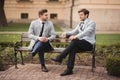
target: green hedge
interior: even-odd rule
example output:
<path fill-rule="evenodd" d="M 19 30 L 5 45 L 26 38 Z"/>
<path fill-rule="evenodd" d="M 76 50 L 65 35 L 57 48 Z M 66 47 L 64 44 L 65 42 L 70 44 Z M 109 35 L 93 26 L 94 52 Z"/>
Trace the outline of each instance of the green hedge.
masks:
<path fill-rule="evenodd" d="M 100 64 L 100 66 L 105 66 L 105 61 L 108 55 L 109 56 L 114 55 L 115 56 L 119 56 L 120 58 L 120 53 L 119 55 L 120 51 L 120 44 L 110 45 L 109 46 L 103 45 L 98 45 L 97 43 L 96 48 L 96 63 Z M 0 56 L 3 58 L 0 58 L 0 64 L 4 64 L 3 65 L 7 63 L 9 63 L 13 61 L 14 57 L 13 52 L 14 54 L 14 48 L 13 47 L 15 42 L 0 42 Z M 55 47 L 59 47 L 57 48 L 61 47 L 65 47 L 68 45 L 66 44 L 57 42 L 59 43 L 55 44 L 57 43 L 53 43 L 54 48 Z M 18 56 L 18 62 L 21 62 L 21 59 L 19 53 Z M 24 45 L 28 46 L 30 44 L 26 43 Z M 49 56 L 52 54 L 45 54 Z M 0 65 L 1 69 L 3 66 Z M 81 55 L 80 53 L 79 55 Z M 48 56 L 47 58 L 49 58 Z"/>
<path fill-rule="evenodd" d="M 13 65 L 14 61 L 13 48 L 11 47 L 4 47 L 0 46 L 0 71 L 3 70 L 7 69 L 9 66 L 9 65 Z"/>
<path fill-rule="evenodd" d="M 13 47 L 15 42 L 0 42 L 0 46 L 3 47 Z"/>
<path fill-rule="evenodd" d="M 0 46 L 5 47 L 14 47 L 15 42 L 0 42 Z M 26 42 L 22 45 L 27 46 L 30 44 Z"/>
<path fill-rule="evenodd" d="M 108 72 L 108 74 L 116 76 L 119 76 L 120 78 L 120 57 L 116 57 L 112 56 L 114 57 L 108 57 L 106 60 L 106 68 Z"/>

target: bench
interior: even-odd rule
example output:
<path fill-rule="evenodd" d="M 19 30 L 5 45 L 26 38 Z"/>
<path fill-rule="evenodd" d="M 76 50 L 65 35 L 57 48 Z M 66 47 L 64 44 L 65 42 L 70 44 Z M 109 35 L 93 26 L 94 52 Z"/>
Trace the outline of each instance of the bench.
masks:
<path fill-rule="evenodd" d="M 23 53 L 21 52 L 29 52 L 30 54 L 31 50 L 27 49 L 29 48 L 23 45 L 24 42 L 30 42 L 31 40 L 32 39 L 28 38 L 28 34 L 26 33 L 22 33 L 21 36 L 21 41 L 20 42 L 16 42 L 14 45 L 14 55 L 15 59 L 14 57 L 15 68 L 17 69 L 18 68 L 17 65 L 17 55 L 19 51 L 21 58 L 23 66 L 24 65 L 23 58 L 23 54 L 22 56 Z M 90 51 L 84 51 L 85 54 L 86 53 L 91 53 L 92 57 L 92 67 L 91 71 L 94 71 L 95 65 L 95 45 L 93 45 L 93 49 Z M 60 38 L 59 35 L 61 34 L 58 34 L 56 39 L 50 43 L 57 44 L 58 43 L 63 43 L 68 44 L 69 42 L 70 41 L 66 38 Z M 50 53 L 60 53 L 66 48 L 59 48 L 55 47 L 53 51 L 49 52 Z M 79 53 L 83 53 L 83 52 L 81 52 Z M 56 46 L 57 46 L 58 45 L 56 45 Z"/>

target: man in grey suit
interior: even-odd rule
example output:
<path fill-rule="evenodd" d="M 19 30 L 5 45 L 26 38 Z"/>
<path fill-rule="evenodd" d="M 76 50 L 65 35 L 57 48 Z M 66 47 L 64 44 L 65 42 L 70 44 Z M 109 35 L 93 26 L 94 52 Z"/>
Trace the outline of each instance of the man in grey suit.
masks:
<path fill-rule="evenodd" d="M 92 50 L 93 45 L 95 42 L 95 31 L 96 23 L 87 17 L 89 17 L 89 11 L 87 9 L 83 9 L 79 11 L 78 11 L 80 18 L 80 22 L 76 27 L 74 30 L 67 32 L 63 33 L 62 36 L 65 37 L 69 37 L 70 42 L 71 41 L 70 43 L 66 48 L 60 55 L 55 58 L 51 58 L 53 61 L 61 63 L 63 59 L 64 58 L 68 55 L 69 55 L 68 59 L 67 68 L 62 74 L 59 74 L 62 76 L 69 75 L 73 74 L 74 63 L 75 59 L 75 54 L 78 52 L 83 51 Z"/>
<path fill-rule="evenodd" d="M 54 38 L 55 40 L 55 36 L 56 36 L 53 24 L 51 21 L 48 21 L 48 13 L 47 9 L 43 9 L 39 11 L 38 14 L 39 15 L 39 19 L 32 21 L 30 25 L 28 33 L 28 37 L 32 39 L 29 46 L 29 49 L 33 50 L 32 51 L 31 57 L 33 57 L 37 54 L 35 53 L 38 53 L 40 62 L 41 64 L 41 68 L 43 72 L 48 72 L 48 70 L 45 65 L 44 56 L 44 52 L 47 51 L 53 50 L 53 49 L 49 42 L 53 40 Z"/>

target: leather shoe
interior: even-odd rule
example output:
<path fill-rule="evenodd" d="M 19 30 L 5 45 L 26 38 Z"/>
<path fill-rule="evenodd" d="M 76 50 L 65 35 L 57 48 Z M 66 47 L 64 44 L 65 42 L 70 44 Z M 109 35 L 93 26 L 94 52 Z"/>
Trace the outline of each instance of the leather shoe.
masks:
<path fill-rule="evenodd" d="M 41 68 L 43 72 L 48 72 L 48 68 L 47 70 L 46 66 L 42 66 Z"/>
<path fill-rule="evenodd" d="M 73 73 L 73 71 L 69 69 L 67 69 L 62 73 L 61 72 L 60 76 L 72 75 Z"/>
<path fill-rule="evenodd" d="M 52 61 L 53 59 L 53 61 L 61 63 L 62 61 L 62 57 L 61 59 L 58 55 L 56 58 L 51 58 Z"/>

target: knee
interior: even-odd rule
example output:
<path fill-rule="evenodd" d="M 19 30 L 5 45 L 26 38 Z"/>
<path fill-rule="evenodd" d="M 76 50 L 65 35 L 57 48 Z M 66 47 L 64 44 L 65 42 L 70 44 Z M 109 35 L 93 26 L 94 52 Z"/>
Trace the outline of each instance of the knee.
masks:
<path fill-rule="evenodd" d="M 76 45 L 78 40 L 76 39 L 74 39 L 70 42 L 75 45 Z"/>

